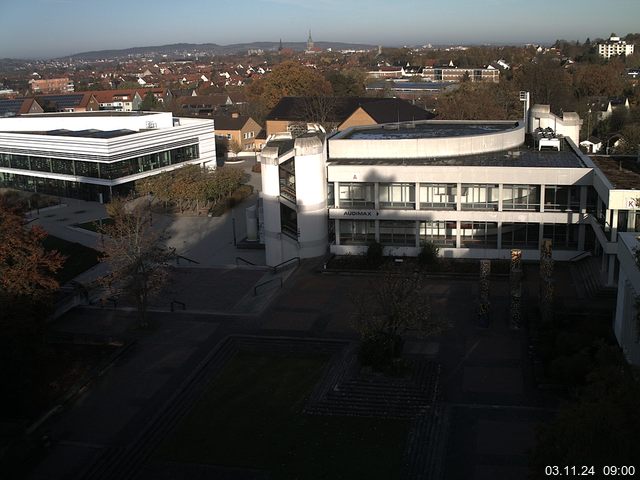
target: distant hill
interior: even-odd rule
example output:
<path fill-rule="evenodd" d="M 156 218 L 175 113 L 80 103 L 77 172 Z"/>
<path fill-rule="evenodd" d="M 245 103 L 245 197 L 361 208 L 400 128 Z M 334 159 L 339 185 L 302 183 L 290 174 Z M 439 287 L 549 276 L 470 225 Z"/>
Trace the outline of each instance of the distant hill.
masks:
<path fill-rule="evenodd" d="M 280 42 L 253 42 L 228 45 L 220 45 L 212 43 L 196 44 L 182 43 L 158 46 L 137 47 L 124 49 L 85 52 L 63 57 L 81 60 L 89 60 L 119 58 L 130 56 L 160 55 L 175 56 L 183 56 L 188 53 L 192 54 L 225 55 L 229 54 L 244 53 L 251 49 L 261 49 L 265 51 L 276 51 Z M 324 50 L 330 48 L 334 50 L 357 49 L 371 49 L 376 47 L 371 45 L 336 42 L 314 42 L 315 46 Z M 306 48 L 306 42 L 283 42 L 283 47 L 303 52 Z"/>

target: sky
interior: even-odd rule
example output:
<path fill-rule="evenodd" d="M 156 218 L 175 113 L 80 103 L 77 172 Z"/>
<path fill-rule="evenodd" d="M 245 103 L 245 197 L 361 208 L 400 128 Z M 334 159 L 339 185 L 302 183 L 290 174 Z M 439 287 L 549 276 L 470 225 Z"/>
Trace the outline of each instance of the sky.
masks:
<path fill-rule="evenodd" d="M 315 41 L 336 41 L 388 46 L 435 44 L 498 44 L 551 43 L 557 39 L 580 40 L 608 37 L 612 32 L 623 35 L 640 31 L 640 0 L 251 0 L 0 0 L 0 58 L 50 58 L 88 51 L 181 43 L 216 43 L 222 45 L 259 41 L 305 42 L 310 29 Z"/>

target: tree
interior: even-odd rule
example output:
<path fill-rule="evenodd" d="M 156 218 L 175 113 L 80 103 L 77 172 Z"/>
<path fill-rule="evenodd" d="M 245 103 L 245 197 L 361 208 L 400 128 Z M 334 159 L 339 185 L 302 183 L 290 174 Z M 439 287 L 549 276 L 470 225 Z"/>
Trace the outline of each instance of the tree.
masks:
<path fill-rule="evenodd" d="M 159 103 L 152 91 L 148 91 L 140 105 L 140 111 L 153 111 L 159 109 Z"/>
<path fill-rule="evenodd" d="M 64 257 L 57 252 L 46 252 L 41 242 L 48 234 L 38 226 L 26 228 L 21 211 L 10 205 L 0 196 L 0 376 L 2 380 L 0 388 L 0 408 L 7 410 L 12 414 L 19 415 L 29 411 L 33 406 L 28 402 L 36 397 L 35 392 L 38 376 L 42 374 L 42 359 L 45 349 L 44 336 L 45 320 L 50 311 L 50 304 L 53 294 L 59 287 L 54 275 L 64 264 Z"/>
<path fill-rule="evenodd" d="M 248 87 L 248 94 L 255 101 L 261 101 L 269 109 L 273 108 L 282 97 L 287 96 L 331 96 L 332 92 L 331 85 L 322 75 L 312 68 L 304 66 L 294 61 L 286 61 L 273 68 L 272 73 L 261 79 L 251 83 Z"/>
<path fill-rule="evenodd" d="M 439 118 L 451 120 L 490 120 L 522 117 L 517 93 L 513 91 L 510 84 L 475 83 L 467 82 L 462 84 L 455 90 L 447 94 L 439 100 L 437 110 Z"/>
<path fill-rule="evenodd" d="M 559 62 L 539 57 L 537 57 L 535 62 L 528 63 L 521 68 L 514 77 L 515 84 L 519 90 L 529 91 L 531 94 L 531 100 L 532 104 L 538 103 L 551 105 L 554 109 L 568 111 L 573 111 L 575 108 L 575 99 L 574 95 L 571 75 L 561 66 Z"/>
<path fill-rule="evenodd" d="M 365 86 L 366 76 L 365 72 L 359 70 L 351 69 L 350 70 L 340 71 L 332 71 L 326 75 L 326 79 L 330 82 L 335 97 L 352 97 L 363 96 L 366 92 Z"/>
<path fill-rule="evenodd" d="M 421 275 L 414 272 L 386 270 L 383 277 L 370 281 L 367 289 L 352 298 L 355 306 L 354 325 L 362 338 L 360 357 L 362 363 L 383 370 L 392 366 L 395 359 L 399 358 L 402 351 L 402 335 L 410 330 L 415 331 L 425 337 L 436 335 L 448 328 L 448 322 L 440 317 L 432 315 L 429 298 Z"/>
<path fill-rule="evenodd" d="M 110 273 L 103 277 L 102 282 L 111 294 L 130 296 L 134 300 L 138 312 L 140 327 L 148 326 L 148 308 L 150 297 L 158 292 L 167 279 L 167 263 L 173 253 L 164 245 L 161 233 L 153 230 L 151 224 L 151 213 L 149 205 L 143 201 L 131 202 L 115 197 L 107 207 L 107 211 L 113 220 L 113 224 L 104 226 L 103 232 L 109 237 L 105 239 L 103 260 L 110 268 Z"/>
<path fill-rule="evenodd" d="M 601 345 L 597 353 L 597 366 L 588 376 L 588 385 L 580 390 L 574 402 L 562 408 L 557 417 L 546 425 L 540 432 L 531 460 L 532 478 L 547 478 L 544 474 L 544 466 L 549 465 L 594 465 L 599 472 L 604 465 L 634 465 L 640 455 L 640 445 L 637 441 L 637 432 L 640 427 L 640 388 L 631 366 L 627 365 L 618 348 Z"/>
<path fill-rule="evenodd" d="M 40 300 L 58 289 L 58 283 L 52 275 L 63 266 L 64 258 L 57 252 L 46 252 L 41 241 L 48 235 L 43 229 L 36 225 L 29 229 L 25 228 L 22 215 L 14 208 L 7 205 L 4 199 L 0 197 L 0 293 L 11 297 L 24 296 Z"/>

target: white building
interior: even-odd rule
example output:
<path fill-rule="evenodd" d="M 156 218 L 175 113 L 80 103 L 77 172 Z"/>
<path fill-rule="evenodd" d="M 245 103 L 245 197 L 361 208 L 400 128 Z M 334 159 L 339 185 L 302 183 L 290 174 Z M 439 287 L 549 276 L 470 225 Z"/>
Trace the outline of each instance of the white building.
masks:
<path fill-rule="evenodd" d="M 608 41 L 598 44 L 598 54 L 602 57 L 609 59 L 609 58 L 621 55 L 625 55 L 626 56 L 634 54 L 634 44 L 627 44 L 626 41 L 622 41 L 619 37 L 615 36 L 611 36 Z"/>
<path fill-rule="evenodd" d="M 214 128 L 212 120 L 173 118 L 171 113 L 159 112 L 84 112 L 25 115 L 0 119 L 0 187 L 10 187 L 24 190 L 96 201 L 109 199 L 114 192 L 125 193 L 131 190 L 135 180 L 191 164 L 199 164 L 214 169 L 216 164 Z"/>
<path fill-rule="evenodd" d="M 637 199 L 640 195 L 640 171 L 633 161 L 628 165 L 607 157 L 587 157 L 577 147 L 580 119 L 572 112 L 556 118 L 546 106 L 535 105 L 530 109 L 527 128 L 522 121 L 465 122 L 432 121 L 353 127 L 327 138 L 321 133 L 308 133 L 296 138 L 284 135 L 269 139 L 262 153 L 261 237 L 265 243 L 267 263 L 272 266 L 295 257 L 307 258 L 333 254 L 364 254 L 370 241 L 381 242 L 387 256 L 417 255 L 425 242 L 435 243 L 443 257 L 508 259 L 512 248 L 521 249 L 524 260 L 538 260 L 543 239 L 552 239 L 554 260 L 564 261 L 579 258 L 588 252 L 600 260 L 601 273 L 610 287 L 615 285 L 620 271 L 620 286 L 630 280 L 632 291 L 640 294 L 640 272 L 633 263 L 633 274 L 627 272 L 628 257 L 617 233 L 640 231 Z M 626 305 L 616 327 L 621 344 L 639 333 L 635 322 L 630 324 L 630 315 L 635 316 L 635 305 L 625 296 L 618 298 Z M 640 353 L 636 353 L 633 361 L 640 363 Z"/>

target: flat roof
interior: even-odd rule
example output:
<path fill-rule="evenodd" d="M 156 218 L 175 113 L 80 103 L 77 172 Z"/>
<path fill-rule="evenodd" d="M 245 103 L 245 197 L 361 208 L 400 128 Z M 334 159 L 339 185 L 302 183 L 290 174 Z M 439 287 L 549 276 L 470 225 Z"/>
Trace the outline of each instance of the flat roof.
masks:
<path fill-rule="evenodd" d="M 419 166 L 454 166 L 497 167 L 542 168 L 588 168 L 566 142 L 562 139 L 562 151 L 546 150 L 539 151 L 530 147 L 523 145 L 516 149 L 470 155 L 465 155 L 450 157 L 441 157 L 435 158 L 431 157 L 419 158 L 365 159 L 331 159 L 330 144 L 329 148 L 329 164 L 334 165 L 386 165 L 391 166 L 396 165 Z"/>
<path fill-rule="evenodd" d="M 58 136 L 71 137 L 94 138 L 108 139 L 120 137 L 136 133 L 139 133 L 137 131 L 125 129 L 111 130 L 106 130 L 88 129 L 76 131 L 61 129 L 45 131 L 15 131 L 1 132 L 6 133 L 22 135 L 39 135 Z"/>
<path fill-rule="evenodd" d="M 424 122 L 414 123 L 387 124 L 376 128 L 356 128 L 345 136 L 340 137 L 340 139 L 365 140 L 390 139 L 444 138 L 451 137 L 472 136 L 507 131 L 515 128 L 519 126 L 517 120 L 512 122 L 462 123 L 428 123 Z"/>
<path fill-rule="evenodd" d="M 599 169 L 602 171 L 615 189 L 640 189 L 640 167 L 636 156 L 631 157 L 615 156 L 605 157 L 607 156 L 591 156 L 591 158 Z"/>
<path fill-rule="evenodd" d="M 30 118 L 50 118 L 61 117 L 65 118 L 76 117 L 131 117 L 153 115 L 158 115 L 165 112 L 134 111 L 128 112 L 103 110 L 105 111 L 70 112 L 61 112 L 43 113 L 22 115 L 19 117 Z"/>

